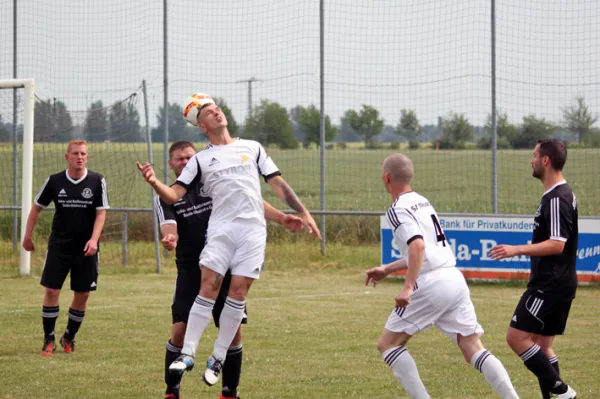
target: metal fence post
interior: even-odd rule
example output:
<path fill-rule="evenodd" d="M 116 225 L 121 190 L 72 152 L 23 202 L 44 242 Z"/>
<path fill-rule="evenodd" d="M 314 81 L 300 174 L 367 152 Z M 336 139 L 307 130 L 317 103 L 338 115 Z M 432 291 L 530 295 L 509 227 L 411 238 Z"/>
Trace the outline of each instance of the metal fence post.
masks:
<path fill-rule="evenodd" d="M 122 211 L 122 265 L 125 269 L 127 262 L 128 240 L 128 215 L 127 211 Z"/>

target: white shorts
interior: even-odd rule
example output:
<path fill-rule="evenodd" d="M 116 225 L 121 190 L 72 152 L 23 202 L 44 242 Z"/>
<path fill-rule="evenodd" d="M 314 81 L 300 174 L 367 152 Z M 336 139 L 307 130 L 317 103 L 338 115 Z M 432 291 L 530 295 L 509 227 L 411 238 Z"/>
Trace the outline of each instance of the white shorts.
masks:
<path fill-rule="evenodd" d="M 207 233 L 206 244 L 200 256 L 200 264 L 222 275 L 230 269 L 232 275 L 238 275 L 258 279 L 264 264 L 267 234 L 265 225 L 256 225 L 255 221 L 246 221 L 242 220 L 225 224 Z"/>
<path fill-rule="evenodd" d="M 484 330 L 478 322 L 474 307 L 470 297 L 470 291 L 461 272 L 453 266 L 432 271 L 418 277 L 416 283 L 416 288 L 412 295 L 410 304 L 406 307 L 394 309 L 386 322 L 385 328 L 392 332 L 403 332 L 412 335 L 435 326 L 447 336 L 457 342 L 457 334 L 468 336 L 474 334 L 483 334 Z"/>

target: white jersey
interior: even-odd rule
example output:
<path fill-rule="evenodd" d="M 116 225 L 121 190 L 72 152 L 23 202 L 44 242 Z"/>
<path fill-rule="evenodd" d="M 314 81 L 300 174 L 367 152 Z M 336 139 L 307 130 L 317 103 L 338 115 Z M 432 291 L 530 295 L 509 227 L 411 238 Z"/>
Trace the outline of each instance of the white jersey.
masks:
<path fill-rule="evenodd" d="M 440 225 L 438 216 L 434 208 L 426 198 L 413 191 L 400 195 L 386 213 L 387 220 L 393 231 L 395 242 L 400 251 L 402 257 L 408 262 L 408 246 L 414 239 L 421 238 L 425 244 L 424 260 L 420 274 L 426 273 L 439 268 L 452 267 L 456 265 L 455 257 Z"/>
<path fill-rule="evenodd" d="M 260 175 L 266 179 L 280 174 L 279 170 L 272 160 L 266 153 L 261 144 L 253 140 L 235 139 L 232 143 L 224 145 L 209 145 L 190 159 L 175 183 L 187 188 L 199 181 L 203 184 L 204 195 L 211 197 L 213 202 L 213 207 L 208 227 L 209 231 L 236 219 L 247 219 L 256 220 L 259 225 L 265 226 L 264 205 L 261 190 Z"/>

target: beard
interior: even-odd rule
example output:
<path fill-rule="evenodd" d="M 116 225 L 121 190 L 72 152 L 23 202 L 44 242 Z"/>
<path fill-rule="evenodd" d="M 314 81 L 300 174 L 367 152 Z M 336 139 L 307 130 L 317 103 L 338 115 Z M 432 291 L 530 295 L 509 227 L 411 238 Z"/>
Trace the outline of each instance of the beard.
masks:
<path fill-rule="evenodd" d="M 544 175 L 544 173 L 543 169 L 536 169 L 535 167 L 531 168 L 533 169 L 532 174 L 534 178 L 542 179 Z"/>

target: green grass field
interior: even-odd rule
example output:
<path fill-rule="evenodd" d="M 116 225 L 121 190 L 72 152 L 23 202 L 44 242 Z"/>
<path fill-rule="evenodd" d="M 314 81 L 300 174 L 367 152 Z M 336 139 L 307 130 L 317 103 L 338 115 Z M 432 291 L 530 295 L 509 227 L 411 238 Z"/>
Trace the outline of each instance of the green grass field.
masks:
<path fill-rule="evenodd" d="M 492 211 L 491 202 L 491 152 L 476 150 L 454 151 L 423 150 L 403 150 L 415 163 L 414 189 L 428 197 L 440 212 L 488 213 Z M 355 210 L 384 211 L 390 202 L 381 184 L 380 167 L 384 158 L 395 150 L 366 150 L 350 146 L 347 150 L 331 150 L 326 152 L 326 208 L 330 210 Z M 89 149 L 89 168 L 104 174 L 108 182 L 111 205 L 117 207 L 150 207 L 150 192 L 135 168 L 135 160 L 148 160 L 146 144 L 112 143 L 107 146 L 103 143 L 93 143 Z M 534 214 L 543 189 L 539 181 L 531 177 L 531 151 L 501 150 L 498 154 L 498 193 L 500 213 Z M 269 149 L 269 153 L 304 202 L 312 209 L 319 209 L 320 167 L 318 150 L 289 150 Z M 566 175 L 579 199 L 581 215 L 600 215 L 600 203 L 596 200 L 600 195 L 600 149 L 574 149 L 569 152 Z M 46 177 L 65 168 L 64 144 L 36 143 L 34 159 L 34 194 L 38 191 Z M 10 205 L 12 196 L 12 178 L 11 147 L 3 144 L 0 148 L 0 190 L 0 205 Z M 163 161 L 162 146 L 157 143 L 154 147 L 154 161 L 158 175 L 163 176 Z M 265 189 L 265 198 L 280 206 L 279 201 Z"/>
<path fill-rule="evenodd" d="M 296 399 L 329 398 L 407 398 L 376 350 L 376 342 L 391 309 L 401 283 L 396 280 L 387 281 L 375 288 L 363 286 L 363 269 L 378 263 L 378 246 L 331 246 L 326 257 L 319 255 L 318 244 L 269 245 L 267 269 L 253 287 L 248 300 L 249 324 L 244 327 L 244 360 L 240 394 L 243 399 L 284 398 Z M 51 358 L 40 358 L 42 331 L 40 312 L 42 291 L 37 278 L 18 278 L 13 272 L 0 267 L 0 324 L 3 330 L 0 345 L 0 398 L 90 399 L 123 398 L 160 398 L 163 392 L 162 377 L 165 345 L 170 333 L 170 307 L 175 269 L 169 261 L 162 275 L 152 274 L 152 259 L 140 257 L 134 266 L 125 270 L 103 263 L 99 289 L 91 298 L 86 318 L 77 338 L 77 351 L 72 356 L 58 352 Z M 564 378 L 576 388 L 581 399 L 600 397 L 600 365 L 597 332 L 600 327 L 599 289 L 591 287 L 581 287 L 573 306 L 566 335 L 557 339 L 556 346 Z M 480 374 L 464 362 L 457 348 L 439 332 L 432 330 L 417 336 L 408 346 L 419 368 L 423 380 L 433 398 L 458 399 L 497 398 Z M 510 285 L 471 284 L 472 295 L 481 323 L 485 327 L 484 343 L 505 365 L 520 396 L 525 399 L 539 397 L 537 381 L 504 342 L 506 328 L 523 287 L 514 283 Z M 200 367 L 184 377 L 182 391 L 185 398 L 217 398 L 221 386 L 208 388 L 201 381 Z M 217 330 L 210 326 L 203 338 L 198 353 L 200 361 L 209 355 Z M 64 332 L 71 292 L 66 291 L 61 299 L 61 315 L 57 324 L 57 334 Z"/>

